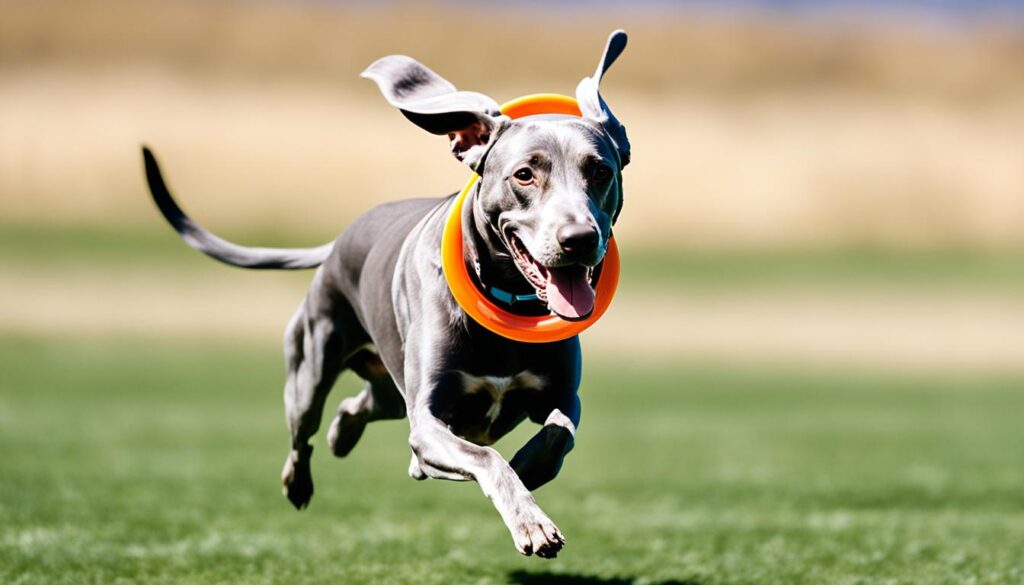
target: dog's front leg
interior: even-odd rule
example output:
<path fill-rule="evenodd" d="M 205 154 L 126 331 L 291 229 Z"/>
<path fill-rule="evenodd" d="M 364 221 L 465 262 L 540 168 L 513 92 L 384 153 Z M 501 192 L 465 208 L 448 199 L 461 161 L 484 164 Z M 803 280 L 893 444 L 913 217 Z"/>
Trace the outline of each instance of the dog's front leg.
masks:
<path fill-rule="evenodd" d="M 524 555 L 536 554 L 544 558 L 554 558 L 565 542 L 558 528 L 539 507 L 534 498 L 507 462 L 492 448 L 473 444 L 455 435 L 427 409 L 415 410 L 410 417 L 411 426 L 410 443 L 421 470 L 427 477 L 439 479 L 475 480 L 495 506 L 512 535 L 517 549 Z"/>
<path fill-rule="evenodd" d="M 565 406 L 565 412 L 557 408 L 551 411 L 540 431 L 525 444 L 509 462 L 525 486 L 532 491 L 554 479 L 560 470 L 565 456 L 573 449 L 575 432 L 580 419 L 579 399 L 574 395 L 571 404 Z"/>

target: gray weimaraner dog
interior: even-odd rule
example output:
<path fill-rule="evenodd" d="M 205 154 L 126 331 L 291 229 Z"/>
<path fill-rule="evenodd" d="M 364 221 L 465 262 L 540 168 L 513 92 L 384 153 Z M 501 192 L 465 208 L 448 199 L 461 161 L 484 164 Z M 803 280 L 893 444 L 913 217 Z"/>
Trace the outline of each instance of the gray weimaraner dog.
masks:
<path fill-rule="evenodd" d="M 287 377 L 284 393 L 291 446 L 282 475 L 285 494 L 296 508 L 306 507 L 313 493 L 309 441 L 318 429 L 327 396 L 340 372 L 348 368 L 366 381 L 362 392 L 341 401 L 326 438 L 336 457 L 351 452 L 369 421 L 409 417 L 412 455 L 408 473 L 415 479 L 475 480 L 497 508 L 521 554 L 553 558 L 566 542 L 557 527 L 538 505 L 530 491 L 554 479 L 572 446 L 580 415 L 581 352 L 578 337 L 550 343 L 521 343 L 493 334 L 467 316 L 452 297 L 441 268 L 441 230 L 456 197 L 412 199 L 383 204 L 360 217 L 333 242 L 313 249 L 245 248 L 220 239 L 190 220 L 174 202 L 151 151 L 143 149 L 150 192 L 165 217 L 191 247 L 227 264 L 248 268 L 299 269 L 319 267 L 306 297 L 287 327 L 285 338 Z M 361 75 L 376 82 L 386 99 L 421 129 L 450 138 L 452 154 L 482 176 L 462 212 L 466 264 L 483 292 L 516 313 L 584 319 L 594 310 L 594 270 L 600 266 L 623 201 L 621 173 L 631 154 L 625 131 L 598 92 L 601 78 L 627 45 L 625 32 L 611 34 L 596 72 L 578 85 L 576 95 L 583 116 L 536 116 L 512 120 L 500 113 L 496 101 L 480 93 L 461 91 L 420 63 L 404 55 L 381 58 Z M 489 446 L 527 418 L 543 427 L 508 463 Z"/>

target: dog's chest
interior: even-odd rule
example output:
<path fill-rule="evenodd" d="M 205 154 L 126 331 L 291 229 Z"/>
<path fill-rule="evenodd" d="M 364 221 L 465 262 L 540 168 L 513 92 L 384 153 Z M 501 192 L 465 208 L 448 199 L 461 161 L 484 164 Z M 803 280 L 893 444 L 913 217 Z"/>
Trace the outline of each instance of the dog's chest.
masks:
<path fill-rule="evenodd" d="M 454 370 L 445 376 L 444 390 L 434 395 L 433 409 L 455 434 L 477 444 L 489 445 L 511 430 L 526 417 L 528 405 L 536 398 L 536 393 L 544 389 L 546 382 L 544 377 L 527 370 L 508 376 L 473 375 L 461 370 Z"/>

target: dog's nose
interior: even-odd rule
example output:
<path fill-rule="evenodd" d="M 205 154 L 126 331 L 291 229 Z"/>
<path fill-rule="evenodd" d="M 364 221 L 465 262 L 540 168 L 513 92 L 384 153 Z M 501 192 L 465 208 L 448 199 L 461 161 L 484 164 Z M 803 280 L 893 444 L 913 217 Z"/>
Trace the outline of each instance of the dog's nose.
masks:
<path fill-rule="evenodd" d="M 559 228 L 556 235 L 559 244 L 565 252 L 577 255 L 583 255 L 593 252 L 597 245 L 599 240 L 599 234 L 596 228 L 588 224 L 578 223 L 570 223 Z"/>

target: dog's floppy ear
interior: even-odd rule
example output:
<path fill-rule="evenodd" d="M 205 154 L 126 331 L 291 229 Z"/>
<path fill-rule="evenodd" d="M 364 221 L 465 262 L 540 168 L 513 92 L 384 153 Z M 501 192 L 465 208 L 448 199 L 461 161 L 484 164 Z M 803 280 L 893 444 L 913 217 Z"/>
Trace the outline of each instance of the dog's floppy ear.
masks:
<path fill-rule="evenodd" d="M 630 145 L 624 127 L 612 113 L 599 93 L 599 85 L 604 74 L 616 60 L 625 48 L 627 44 L 627 34 L 622 30 L 616 30 L 609 36 L 601 59 L 593 76 L 585 78 L 579 83 L 576 89 L 576 98 L 583 116 L 599 124 L 614 143 L 619 153 L 621 166 L 625 166 L 630 161 Z"/>
<path fill-rule="evenodd" d="M 419 62 L 407 56 L 393 55 L 378 59 L 360 75 L 375 82 L 389 103 L 401 110 L 408 119 L 428 132 L 440 135 L 447 134 L 451 140 L 451 149 L 456 158 L 477 170 L 488 147 L 508 118 L 500 114 L 499 105 L 488 96 L 475 92 L 459 91 L 449 82 Z"/>

